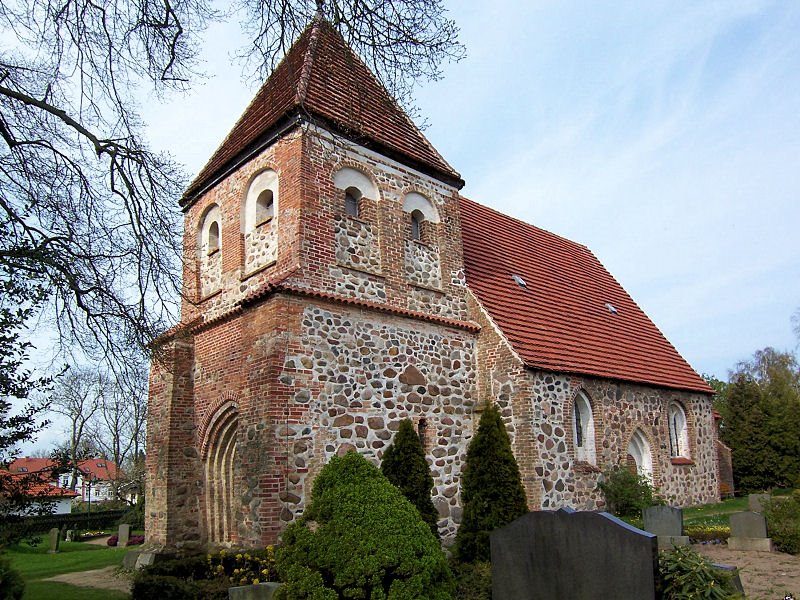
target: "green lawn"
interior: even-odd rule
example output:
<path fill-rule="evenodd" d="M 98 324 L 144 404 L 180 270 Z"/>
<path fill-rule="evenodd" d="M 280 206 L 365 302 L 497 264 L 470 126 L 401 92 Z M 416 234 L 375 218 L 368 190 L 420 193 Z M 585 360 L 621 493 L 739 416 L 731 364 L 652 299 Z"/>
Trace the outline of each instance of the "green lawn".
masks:
<path fill-rule="evenodd" d="M 24 600 L 44 600 L 56 598 L 66 598 L 78 600 L 121 600 L 129 598 L 128 594 L 114 591 L 79 587 L 63 583 L 40 581 L 59 574 L 105 568 L 109 566 L 120 566 L 128 548 L 114 548 L 77 542 L 63 542 L 57 554 L 47 554 L 47 543 L 42 543 L 33 547 L 24 543 L 9 547 L 7 553 L 13 568 L 21 574 L 26 583 L 26 589 Z"/>
<path fill-rule="evenodd" d="M 689 508 L 683 509 L 683 517 L 684 525 L 729 525 L 729 520 L 730 514 L 748 510 L 748 499 L 746 496 L 726 499 L 719 503 L 710 504 Z"/>

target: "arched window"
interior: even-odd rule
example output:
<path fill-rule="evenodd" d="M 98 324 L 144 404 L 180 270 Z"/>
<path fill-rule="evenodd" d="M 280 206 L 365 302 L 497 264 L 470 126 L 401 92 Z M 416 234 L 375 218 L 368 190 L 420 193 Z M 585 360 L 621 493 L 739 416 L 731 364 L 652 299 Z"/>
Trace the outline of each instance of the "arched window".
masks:
<path fill-rule="evenodd" d="M 417 241 L 423 241 L 424 235 L 422 222 L 439 223 L 439 216 L 438 212 L 432 203 L 424 196 L 415 192 L 410 192 L 404 197 L 403 210 L 410 215 L 411 235 L 411 239 Z"/>
<path fill-rule="evenodd" d="M 255 224 L 257 227 L 271 220 L 274 215 L 274 192 L 270 189 L 266 189 L 259 194 L 256 203 L 256 222 Z"/>
<path fill-rule="evenodd" d="M 242 204 L 241 227 L 241 232 L 246 235 L 255 231 L 258 227 L 271 221 L 276 215 L 276 206 L 279 202 L 278 181 L 278 173 L 270 168 L 258 173 L 250 182 Z"/>
<path fill-rule="evenodd" d="M 668 412 L 668 424 L 670 451 L 671 457 L 680 457 L 689 458 L 689 440 L 686 414 L 682 406 L 677 402 L 672 401 L 669 405 Z"/>
<path fill-rule="evenodd" d="M 592 464 L 596 463 L 595 428 L 591 405 L 586 395 L 580 390 L 573 401 L 572 410 L 573 442 L 575 449 L 576 460 L 581 461 L 588 462 Z"/>
<path fill-rule="evenodd" d="M 424 216 L 422 212 L 418 210 L 414 210 L 411 214 L 411 239 L 416 241 L 420 241 L 422 237 L 422 223 L 424 220 Z"/>
<path fill-rule="evenodd" d="M 209 256 L 219 251 L 220 247 L 220 235 L 219 222 L 215 220 L 210 223 L 208 227 L 207 246 L 207 253 Z"/>
<path fill-rule="evenodd" d="M 647 478 L 652 482 L 653 474 L 653 464 L 651 450 L 649 442 L 644 433 L 639 429 L 634 431 L 628 446 L 628 463 L 634 463 L 637 473 Z"/>
<path fill-rule="evenodd" d="M 361 191 L 358 188 L 351 186 L 346 189 L 345 194 L 345 214 L 359 219 L 359 202 L 362 195 Z"/>
<path fill-rule="evenodd" d="M 372 200 L 378 200 L 378 192 L 376 187 L 370 178 L 360 171 L 349 167 L 343 167 L 334 174 L 334 187 L 338 190 L 344 190 L 345 196 L 344 213 L 349 216 L 357 218 L 362 218 L 361 199 L 366 198 Z"/>

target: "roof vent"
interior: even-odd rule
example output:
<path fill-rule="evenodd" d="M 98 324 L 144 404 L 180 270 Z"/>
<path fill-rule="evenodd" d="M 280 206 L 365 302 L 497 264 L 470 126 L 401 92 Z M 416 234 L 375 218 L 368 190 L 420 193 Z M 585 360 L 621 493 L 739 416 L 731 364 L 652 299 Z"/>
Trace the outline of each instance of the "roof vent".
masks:
<path fill-rule="evenodd" d="M 518 275 L 515 274 L 510 277 L 521 287 L 525 288 L 528 286 L 527 285 L 524 279 Z"/>
<path fill-rule="evenodd" d="M 610 303 L 606 303 L 605 306 L 608 310 L 611 313 L 615 315 L 619 314 L 618 313 L 618 310 Z"/>

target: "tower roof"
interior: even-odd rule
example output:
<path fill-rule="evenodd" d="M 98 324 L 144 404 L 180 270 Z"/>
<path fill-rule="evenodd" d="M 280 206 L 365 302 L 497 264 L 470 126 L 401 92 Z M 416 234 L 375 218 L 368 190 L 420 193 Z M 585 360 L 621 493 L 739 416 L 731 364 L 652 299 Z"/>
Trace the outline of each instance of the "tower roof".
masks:
<path fill-rule="evenodd" d="M 713 392 L 587 247 L 515 219 L 462 197 L 459 202 L 467 283 L 511 345 L 527 366 L 544 370 L 588 375 L 705 393 Z"/>
<path fill-rule="evenodd" d="M 318 15 L 301 35 L 256 95 L 220 146 L 187 189 L 180 204 L 188 204 L 208 187 L 273 140 L 275 136 L 291 128 L 303 119 L 313 122 L 415 169 L 460 188 L 464 185 L 459 174 L 444 160 L 370 70 L 328 21 Z"/>

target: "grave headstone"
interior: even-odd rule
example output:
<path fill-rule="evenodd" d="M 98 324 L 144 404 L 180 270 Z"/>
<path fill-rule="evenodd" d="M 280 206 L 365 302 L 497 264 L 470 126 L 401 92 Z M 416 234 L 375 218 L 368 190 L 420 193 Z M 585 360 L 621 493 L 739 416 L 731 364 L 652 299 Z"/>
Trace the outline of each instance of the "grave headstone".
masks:
<path fill-rule="evenodd" d="M 125 547 L 129 541 L 130 533 L 130 524 L 120 524 L 118 530 L 118 547 Z"/>
<path fill-rule="evenodd" d="M 735 550 L 762 551 L 768 552 L 772 552 L 772 543 L 771 539 L 767 537 L 767 527 L 765 517 L 760 513 L 745 511 L 746 512 L 735 513 L 730 516 L 731 534 L 728 540 L 728 548 Z"/>
<path fill-rule="evenodd" d="M 683 522 L 682 509 L 668 506 L 652 506 L 643 510 L 644 529 L 649 532 L 658 536 L 658 546 L 660 550 L 666 549 L 670 549 L 674 546 L 685 545 L 689 545 L 689 540 L 688 536 L 683 535 Z"/>
<path fill-rule="evenodd" d="M 70 542 L 75 541 L 76 537 L 75 532 L 75 530 L 71 529 L 66 530 L 65 539 L 66 542 Z"/>
<path fill-rule="evenodd" d="M 137 560 L 141 552 L 137 550 L 132 550 L 127 552 L 123 558 L 123 568 L 127 570 L 131 570 L 135 569 L 137 564 Z"/>
<path fill-rule="evenodd" d="M 48 536 L 49 540 L 49 553 L 56 553 L 59 551 L 60 539 L 60 530 L 58 527 L 50 529 Z"/>
<path fill-rule="evenodd" d="M 731 576 L 730 582 L 735 591 L 744 596 L 744 589 L 741 580 L 738 568 L 732 565 L 718 564 L 712 564 L 713 567 L 726 573 Z"/>
<path fill-rule="evenodd" d="M 276 591 L 282 585 L 279 583 L 268 582 L 245 586 L 239 586 L 228 588 L 228 596 L 229 600 L 272 600 Z"/>
<path fill-rule="evenodd" d="M 541 598 L 563 598 L 578 599 L 613 598 L 619 600 L 654 600 L 658 586 L 658 554 L 656 536 L 633 527 L 606 513 L 582 512 L 562 509 L 557 511 L 539 511 L 528 513 L 506 526 L 491 533 L 492 577 L 492 597 L 507 600 L 531 600 Z"/>
<path fill-rule="evenodd" d="M 763 513 L 765 501 L 770 501 L 770 494 L 748 494 L 748 511 L 760 513 Z"/>

